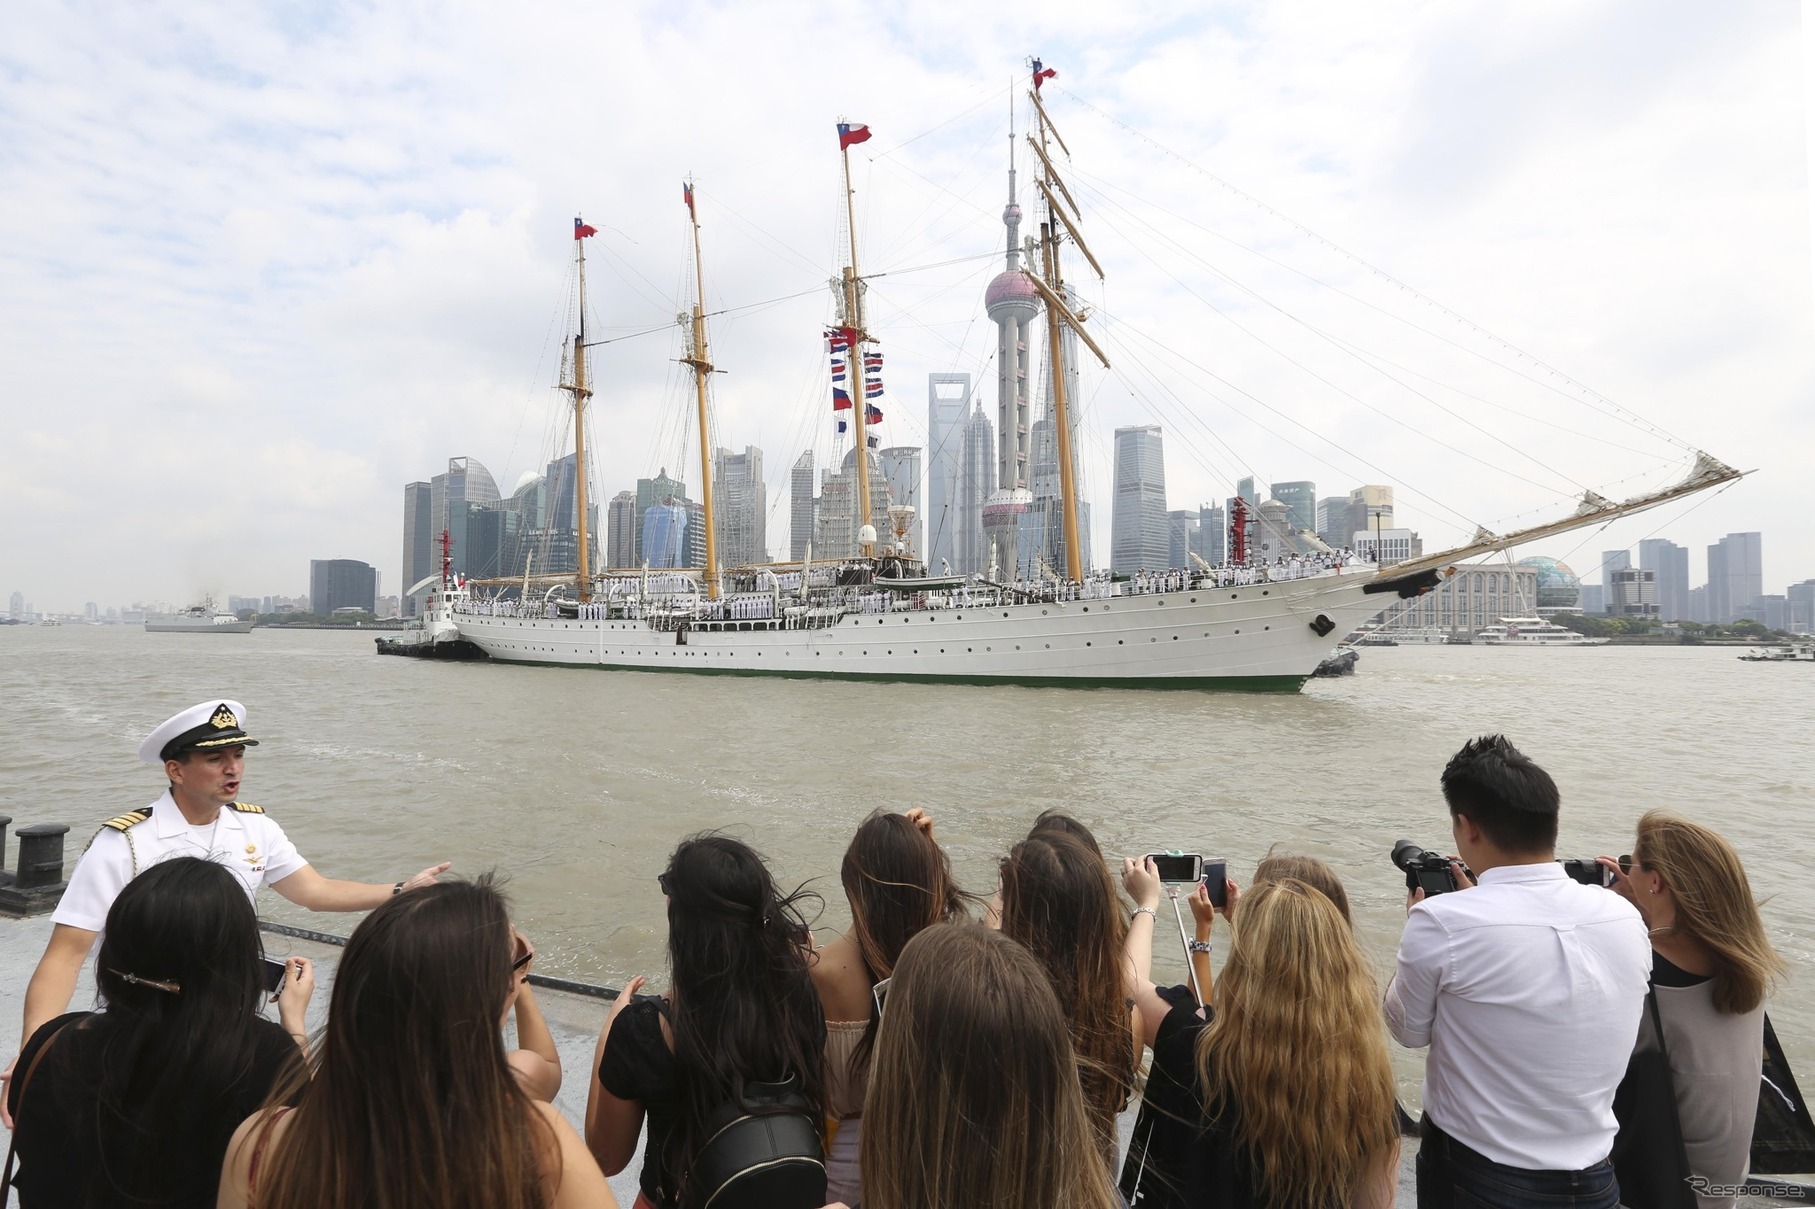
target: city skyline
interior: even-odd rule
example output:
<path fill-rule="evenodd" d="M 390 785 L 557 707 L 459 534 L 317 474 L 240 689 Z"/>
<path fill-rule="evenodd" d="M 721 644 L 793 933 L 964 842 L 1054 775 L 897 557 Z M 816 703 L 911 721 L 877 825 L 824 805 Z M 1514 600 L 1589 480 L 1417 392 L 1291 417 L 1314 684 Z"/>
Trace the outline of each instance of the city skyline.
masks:
<path fill-rule="evenodd" d="M 0 570 L 48 609 L 145 593 L 173 599 L 299 579 L 299 549 L 399 567 L 396 492 L 461 449 L 481 454 L 506 488 L 551 456 L 536 438 L 557 414 L 545 319 L 562 304 L 574 213 L 599 220 L 592 327 L 613 337 L 596 361 L 595 448 L 600 482 L 625 485 L 659 465 L 698 467 L 699 445 L 673 437 L 686 383 L 670 384 L 686 216 L 671 182 L 695 173 L 710 309 L 739 311 L 714 327 L 714 445 L 764 447 L 786 464 L 826 426 L 819 335 L 828 316 L 840 187 L 830 121 L 848 113 L 877 133 L 853 157 L 870 314 L 898 384 L 943 371 L 995 379 L 997 335 L 978 299 L 1002 264 L 1006 113 L 1026 85 L 1006 80 L 1032 52 L 1061 72 L 1043 94 L 1077 161 L 1072 182 L 1106 285 L 1075 255 L 1068 276 L 1115 368 L 1083 366 L 1080 467 L 1103 545 L 1115 428 L 1161 422 L 1175 439 L 1167 483 L 1185 505 L 1226 499 L 1229 480 L 1393 483 L 1401 521 L 1434 547 L 1542 508 L 1568 513 L 1570 490 L 1623 483 L 1682 450 L 1610 417 L 1614 406 L 1757 475 L 1687 511 L 1625 522 L 1607 544 L 1632 543 L 1658 530 L 1695 549 L 1806 508 L 1811 379 L 1806 119 L 1794 8 L 1630 5 L 1555 13 L 1401 5 L 1332 11 L 1312 27 L 1260 3 L 1185 15 L 1146 4 L 1103 11 L 1030 47 L 1024 21 L 940 3 L 883 30 L 844 10 L 772 47 L 752 15 L 632 6 L 612 14 L 608 47 L 548 46 L 495 13 L 430 7 L 403 14 L 332 4 L 295 23 L 258 10 L 223 29 L 155 1 L 95 27 L 71 10 L 33 8 L 9 30 L 20 71 L 1 86 L 10 145 L 0 212 L 34 239 L 0 258 L 0 343 L 10 369 L 0 504 L 35 521 L 9 535 Z M 572 156 L 578 114 L 630 112 L 678 68 L 666 31 L 679 19 L 699 25 L 688 60 L 707 84 L 663 112 L 675 131 L 608 122 L 586 157 Z M 1767 532 L 1763 578 L 1774 585 L 1815 560 L 1815 534 Z M 910 394 L 888 400 L 884 444 L 933 448 Z M 1312 339 L 1279 345 L 1271 305 L 1364 351 L 1372 361 Z M 828 50 L 861 35 L 871 54 L 863 73 L 817 71 Z M 1305 236 L 1292 222 L 1366 258 L 1393 283 Z M 1430 327 L 1469 345 L 1451 355 L 1419 336 Z M 1509 353 L 1443 307 L 1526 352 Z M 91 82 L 77 98 L 53 90 L 71 77 Z"/>

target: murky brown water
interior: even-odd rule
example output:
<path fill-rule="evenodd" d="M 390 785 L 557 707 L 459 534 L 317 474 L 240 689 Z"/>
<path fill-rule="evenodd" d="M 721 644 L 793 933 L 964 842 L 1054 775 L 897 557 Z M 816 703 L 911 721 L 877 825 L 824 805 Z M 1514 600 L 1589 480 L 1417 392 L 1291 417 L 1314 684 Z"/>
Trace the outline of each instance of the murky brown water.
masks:
<path fill-rule="evenodd" d="M 1628 852 L 1637 815 L 1667 805 L 1723 831 L 1745 859 L 1792 974 L 1770 1007 L 1796 1067 L 1815 1078 L 1815 894 L 1807 866 L 1815 853 L 1815 666 L 1742 664 L 1733 649 L 1585 649 L 1401 648 L 1364 651 L 1360 674 L 1285 696 L 884 685 L 431 663 L 375 657 L 369 635 L 261 630 L 247 636 L 150 635 L 121 627 L 0 627 L 0 808 L 20 822 L 68 821 L 74 854 L 100 820 L 150 801 L 163 786 L 134 756 L 142 735 L 171 712 L 214 694 L 243 700 L 262 746 L 250 752 L 243 798 L 265 805 L 326 874 L 391 882 L 436 859 L 508 872 L 521 924 L 540 940 L 544 971 L 614 984 L 632 973 L 661 974 L 664 934 L 656 875 L 677 838 L 702 828 L 733 827 L 767 854 L 784 880 L 822 879 L 828 929 L 844 922 L 837 866 L 853 826 L 873 807 L 926 806 L 968 887 L 992 890 L 995 860 L 1043 807 L 1061 806 L 1088 822 L 1111 854 L 1180 847 L 1225 856 L 1241 882 L 1274 841 L 1330 860 L 1348 885 L 1364 939 L 1385 975 L 1402 921 L 1403 882 L 1384 855 L 1397 837 L 1444 846 L 1448 821 L 1436 784 L 1444 760 L 1471 734 L 1502 729 L 1551 771 L 1565 790 L 1562 855 Z M 344 932 L 352 920 L 309 915 L 266 893 L 260 907 L 269 917 Z M 1157 968 L 1183 978 L 1177 947 L 1162 929 Z M 1420 1057 L 1400 1053 L 1401 1075 L 1414 1092 Z"/>

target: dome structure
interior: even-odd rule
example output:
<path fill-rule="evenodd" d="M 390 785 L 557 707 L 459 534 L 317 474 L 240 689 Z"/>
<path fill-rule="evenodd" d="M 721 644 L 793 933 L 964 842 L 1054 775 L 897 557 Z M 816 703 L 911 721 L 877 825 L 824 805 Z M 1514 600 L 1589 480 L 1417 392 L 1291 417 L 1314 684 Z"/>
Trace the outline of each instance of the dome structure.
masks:
<path fill-rule="evenodd" d="M 1536 607 L 1541 610 L 1575 610 L 1580 608 L 1581 588 L 1579 578 L 1573 570 L 1558 560 L 1543 556 L 1532 556 L 1518 560 L 1517 566 L 1535 571 L 1537 578 Z"/>
<path fill-rule="evenodd" d="M 986 289 L 985 298 L 986 312 L 993 319 L 1009 309 L 1022 311 L 1021 321 L 1025 322 L 1038 312 L 1040 304 L 1038 292 L 1024 270 L 1006 270 L 993 278 Z"/>

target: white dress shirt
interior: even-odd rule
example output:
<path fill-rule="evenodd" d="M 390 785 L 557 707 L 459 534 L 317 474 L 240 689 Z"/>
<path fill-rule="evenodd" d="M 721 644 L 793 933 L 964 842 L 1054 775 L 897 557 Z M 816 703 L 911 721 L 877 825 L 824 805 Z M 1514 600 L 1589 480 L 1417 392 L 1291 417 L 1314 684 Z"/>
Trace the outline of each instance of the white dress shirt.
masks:
<path fill-rule="evenodd" d="M 167 791 L 149 806 L 151 817 L 123 831 L 104 826 L 78 861 L 52 921 L 94 932 L 101 932 L 114 899 L 131 878 L 159 861 L 177 856 L 194 856 L 219 862 L 235 875 L 253 901 L 262 885 L 278 882 L 308 864 L 275 821 L 263 813 L 243 813 L 223 805 L 215 821 L 198 826 L 190 824 Z"/>
<path fill-rule="evenodd" d="M 1573 882 L 1555 862 L 1496 867 L 1481 874 L 1479 886 L 1426 899 L 1410 910 L 1384 1007 L 1389 1029 L 1402 1046 L 1430 1046 L 1423 1088 L 1424 1110 L 1448 1135 L 1494 1161 L 1525 1170 L 1581 1170 L 1607 1159 L 1617 1127 L 1611 1104 L 1637 1036 L 1652 963 L 1646 928 L 1634 907 L 1614 892 Z"/>

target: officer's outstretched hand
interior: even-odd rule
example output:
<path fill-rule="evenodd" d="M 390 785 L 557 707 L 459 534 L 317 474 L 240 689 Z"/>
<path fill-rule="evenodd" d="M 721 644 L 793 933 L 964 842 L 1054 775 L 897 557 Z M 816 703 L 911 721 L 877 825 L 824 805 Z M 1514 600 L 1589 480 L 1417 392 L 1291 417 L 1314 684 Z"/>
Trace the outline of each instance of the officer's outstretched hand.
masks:
<path fill-rule="evenodd" d="M 432 884 L 438 879 L 439 875 L 451 869 L 451 862 L 443 862 L 426 868 L 405 881 L 403 885 L 403 891 L 424 887 Z"/>

